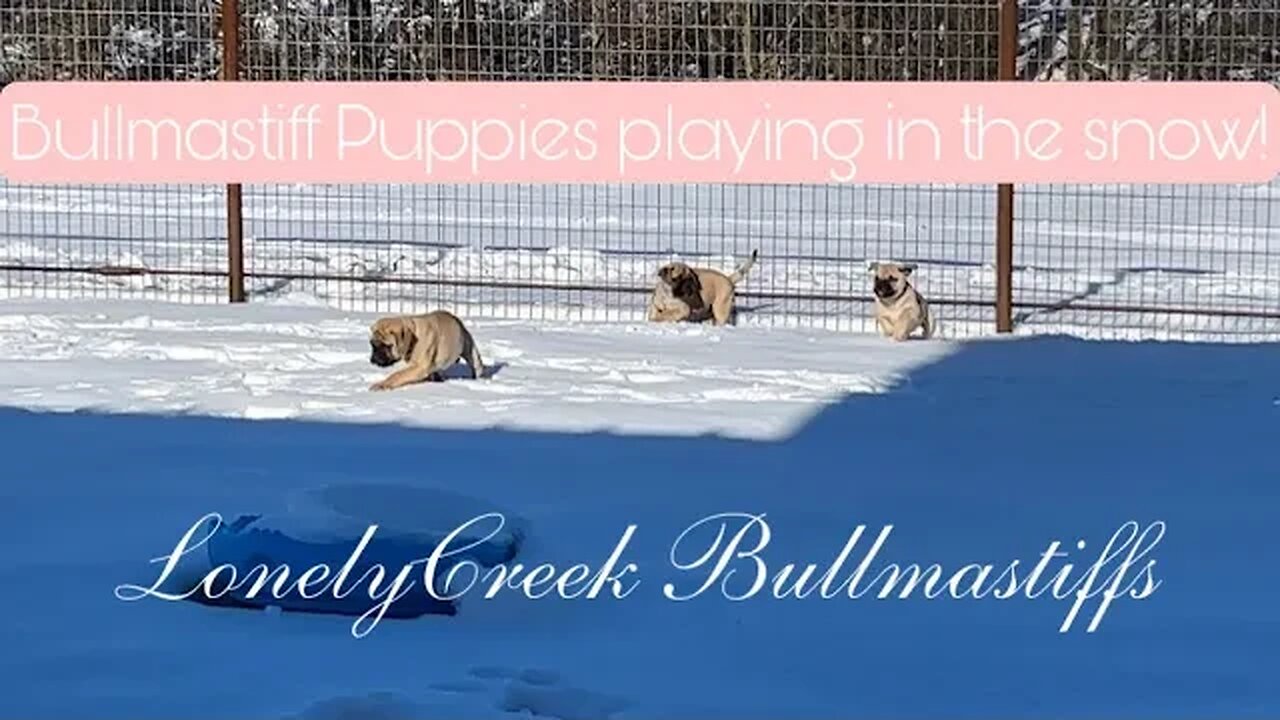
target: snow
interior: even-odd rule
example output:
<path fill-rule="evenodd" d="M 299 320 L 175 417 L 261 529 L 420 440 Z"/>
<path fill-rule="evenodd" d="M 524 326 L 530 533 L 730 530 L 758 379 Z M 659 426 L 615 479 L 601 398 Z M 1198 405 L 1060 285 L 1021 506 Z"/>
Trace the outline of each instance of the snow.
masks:
<path fill-rule="evenodd" d="M 281 301 L 208 306 L 119 300 L 9 300 L 0 317 L 0 450 L 8 459 L 0 506 L 1 672 L 5 713 L 28 718 L 203 717 L 307 720 L 542 717 L 569 720 L 682 717 L 1172 716 L 1265 717 L 1280 707 L 1273 671 L 1280 633 L 1274 606 L 1280 580 L 1265 569 L 1273 559 L 1280 387 L 1277 344 L 1098 342 L 1056 336 L 894 343 L 872 336 L 801 329 L 475 320 L 469 324 L 499 373 L 373 394 L 366 387 L 382 373 L 365 358 L 369 314 Z M 383 621 L 360 638 L 352 636 L 352 618 L 213 608 L 151 597 L 122 602 L 112 589 L 151 583 L 181 535 L 206 513 L 286 512 L 292 507 L 406 527 L 417 512 L 433 522 L 464 507 L 503 507 L 530 527 L 520 575 L 487 598 L 481 586 L 465 594 L 458 616 Z M 896 563 L 939 564 L 948 577 L 970 563 L 1034 565 L 1060 541 L 1036 592 L 952 598 L 945 586 L 879 597 Z M 630 527 L 619 561 L 637 569 L 595 598 L 525 597 L 518 582 L 544 562 L 563 573 L 579 562 L 600 571 Z M 694 599 L 712 565 L 688 566 L 745 527 L 744 547 L 759 542 L 759 527 L 722 513 L 766 514 L 768 583 L 744 600 L 757 568 L 745 557 Z M 784 593 L 809 563 L 816 584 L 860 525 L 866 530 L 834 581 L 848 583 L 856 565 L 868 563 L 858 596 Z M 1130 567 L 1098 558 L 1129 521 L 1148 549 Z M 1102 585 L 1116 577 L 1116 591 L 1158 584 L 1143 600 L 1122 595 L 1100 613 Z M 460 505 L 432 511 L 410 496 L 449 493 Z M 1098 562 L 1091 596 L 1073 596 Z"/>
<path fill-rule="evenodd" d="M 1280 183 L 1265 187 L 1179 189 L 1145 197 L 1135 188 L 1021 190 L 1016 282 L 1022 296 L 1066 306 L 1027 314 L 1014 337 L 990 337 L 991 316 L 944 302 L 991 299 L 991 193 L 986 189 L 624 188 L 246 188 L 251 302 L 225 305 L 222 277 L 191 275 L 98 276 L 6 271 L 0 306 L 0 448 L 8 461 L 0 488 L 0 708 L 24 719 L 189 717 L 311 720 L 540 717 L 553 719 L 851 717 L 1271 717 L 1279 710 L 1274 562 L 1280 348 L 1278 322 L 1073 311 L 1074 301 L 1188 304 L 1263 312 L 1280 309 Z M 183 534 L 205 515 L 263 514 L 266 523 L 310 539 L 350 538 L 372 522 L 401 533 L 496 509 L 525 537 L 517 567 L 466 592 L 457 616 L 384 621 L 353 635 L 354 619 L 117 597 L 122 585 L 149 587 Z M 220 189 L 0 187 L 0 264 L 66 263 L 215 271 L 224 263 Z M 731 267 L 756 246 L 763 252 L 745 293 L 862 294 L 869 259 L 918 260 L 917 281 L 942 316 L 939 339 L 895 344 L 873 334 L 866 304 L 746 298 L 738 327 L 645 324 L 643 296 L 574 289 L 538 293 L 448 284 L 459 279 L 643 289 L 658 260 L 677 255 Z M 453 308 L 473 331 L 492 376 L 472 381 L 461 366 L 443 382 L 371 393 L 384 371 L 368 363 L 367 328 L 379 314 Z M 541 567 L 563 578 L 576 564 L 606 574 L 598 597 L 525 596 Z M 760 593 L 742 600 L 758 568 L 749 557 L 734 559 L 695 597 L 729 538 L 760 541 L 759 512 L 770 530 Z M 971 563 L 990 564 L 992 582 L 1017 568 L 1012 597 L 943 585 Z M 937 564 L 943 581 L 907 592 L 892 577 Z M 1103 559 L 1126 538 L 1146 552 Z M 314 282 L 281 278 L 294 271 L 331 276 Z M 829 577 L 835 588 L 787 594 Z M 356 283 L 362 275 L 417 283 Z M 1049 562 L 1037 585 L 1026 573 Z M 836 558 L 861 528 L 845 563 Z"/>
<path fill-rule="evenodd" d="M 895 349 L 866 336 L 835 336 L 815 330 L 760 331 L 745 334 L 707 325 L 569 324 L 551 322 L 469 321 L 491 375 L 477 382 L 462 382 L 467 370 L 459 365 L 433 392 L 369 393 L 367 387 L 388 374 L 368 362 L 368 329 L 376 316 L 287 304 L 196 306 L 129 301 L 49 304 L 41 301 L 10 301 L 0 310 L 0 385 L 5 395 L 32 409 L 191 414 L 242 419 L 316 419 L 460 429 L 500 428 L 551 431 L 683 434 L 719 433 L 727 437 L 765 439 L 783 436 L 820 403 L 844 393 L 885 391 L 914 366 L 933 361 L 947 346 L 922 342 Z"/>
<path fill-rule="evenodd" d="M 742 325 L 872 333 L 868 303 L 811 298 L 866 296 L 869 261 L 891 259 L 917 262 L 916 284 L 935 303 L 944 339 L 989 335 L 993 325 L 995 192 L 989 187 L 894 187 L 422 186 L 253 186 L 245 188 L 246 267 L 251 298 L 299 300 L 356 312 L 408 311 L 426 305 L 455 309 L 473 319 L 641 322 L 655 267 L 674 256 L 729 270 L 758 247 L 762 257 L 743 286 Z M 1100 339 L 1280 341 L 1280 321 L 1273 317 L 1222 317 L 1155 312 L 1098 312 L 1077 306 L 1173 308 L 1276 314 L 1280 302 L 1280 184 L 1256 186 L 1092 187 L 1023 187 L 1017 193 L 1014 283 L 1020 333 L 1064 333 Z M 156 275 L 50 275 L 39 272 L 10 273 L 0 291 L 4 297 L 121 298 L 216 303 L 226 298 L 226 280 L 212 273 L 225 271 L 225 203 L 222 188 L 140 186 L 99 188 L 0 186 L 0 264 L 16 266 L 127 266 L 189 273 Z"/>
<path fill-rule="evenodd" d="M 328 485 L 299 492 L 289 498 L 286 509 L 279 514 L 259 517 L 254 523 L 255 527 L 272 529 L 304 542 L 347 542 L 354 546 L 371 525 L 376 525 L 380 533 L 409 537 L 424 533 L 441 536 L 478 518 L 493 515 L 497 522 L 477 523 L 463 538 L 509 545 L 528 532 L 510 510 L 484 503 L 457 493 L 398 485 L 362 482 Z"/>

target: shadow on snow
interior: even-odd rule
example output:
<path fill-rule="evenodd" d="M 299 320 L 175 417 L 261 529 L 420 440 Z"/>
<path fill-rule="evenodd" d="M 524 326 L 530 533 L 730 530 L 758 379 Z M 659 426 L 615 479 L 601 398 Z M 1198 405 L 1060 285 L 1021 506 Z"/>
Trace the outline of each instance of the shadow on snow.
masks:
<path fill-rule="evenodd" d="M 115 581 L 148 583 L 147 559 L 166 552 L 193 520 L 208 512 L 254 512 L 278 502 L 281 493 L 329 481 L 354 480 L 430 485 L 492 500 L 532 519 L 532 542 L 552 545 L 558 531 L 600 546 L 579 549 L 582 562 L 601 563 L 626 524 L 638 523 L 634 552 L 651 595 L 667 580 L 697 581 L 670 568 L 670 545 L 685 527 L 706 515 L 725 512 L 766 513 L 773 539 L 762 553 L 775 573 L 785 562 L 818 563 L 820 573 L 858 524 L 867 525 L 864 549 L 885 524 L 894 527 L 877 563 L 940 563 L 951 572 L 968 563 L 1033 565 L 1053 540 L 1081 574 L 1123 522 L 1167 522 L 1165 536 L 1151 553 L 1162 587 L 1144 602 L 1116 600 L 1096 634 L 1084 633 L 1098 602 L 1086 602 L 1069 633 L 1057 634 L 1071 601 L 940 599 L 778 600 L 767 596 L 736 604 L 712 593 L 691 603 L 652 602 L 646 631 L 679 646 L 682 620 L 696 613 L 733 613 L 742 627 L 741 642 L 766 655 L 795 657 L 840 715 L 947 716 L 1007 715 L 1260 716 L 1280 713 L 1274 649 L 1280 645 L 1274 516 L 1280 505 L 1280 347 L 1273 345 L 1122 344 L 1043 338 L 970 342 L 942 361 L 915 371 L 890 393 L 849 396 L 819 411 L 791 437 L 773 444 L 722 439 L 417 429 L 398 426 L 0 410 L 0 435 L 7 459 L 0 532 L 11 559 L 0 573 L 10 588 L 40 568 L 64 568 L 67 576 L 47 580 L 46 592 L 5 593 L 0 608 L 8 618 L 44 618 L 6 631 L 13 664 L 42 663 L 41 634 L 75 614 L 142 613 L 143 605 L 115 602 L 110 589 L 75 574 L 77 567 L 100 562 L 128 575 Z M 99 653 L 120 637 L 88 617 Z M 24 693 L 51 692 L 37 683 L 9 691 L 19 711 Z M 575 609 L 566 606 L 558 632 L 571 637 Z M 741 589 L 752 569 L 739 562 Z M 377 634 L 403 627 L 387 620 Z M 639 658 L 635 673 L 652 667 Z"/>

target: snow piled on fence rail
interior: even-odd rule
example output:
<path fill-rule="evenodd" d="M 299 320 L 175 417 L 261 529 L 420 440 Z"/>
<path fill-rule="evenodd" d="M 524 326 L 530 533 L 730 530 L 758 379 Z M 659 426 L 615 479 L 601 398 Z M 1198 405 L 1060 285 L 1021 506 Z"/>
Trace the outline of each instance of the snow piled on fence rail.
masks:
<path fill-rule="evenodd" d="M 966 337 L 991 331 L 994 290 L 994 191 L 985 187 L 888 188 L 884 187 L 429 186 L 328 187 L 276 186 L 245 189 L 246 267 L 251 298 L 288 297 L 350 310 L 397 311 L 446 306 L 478 318 L 643 321 L 645 293 L 659 264 L 674 258 L 731 270 L 757 247 L 762 259 L 741 288 L 742 324 L 871 331 L 867 263 L 887 259 L 918 262 L 915 281 L 937 307 L 943 337 Z M 1280 183 L 1257 187 L 1023 188 L 1018 193 L 1014 280 L 1016 313 L 1022 330 L 1110 337 L 1267 340 L 1279 335 L 1280 292 Z M 7 297 L 113 297 L 220 303 L 226 294 L 225 200 L 221 188 L 0 186 L 0 291 Z M 102 273 L 48 273 L 34 268 L 105 269 Z M 1208 311 L 1204 315 L 1157 312 L 1166 309 Z M 1223 311 L 1254 316 L 1217 317 Z"/>

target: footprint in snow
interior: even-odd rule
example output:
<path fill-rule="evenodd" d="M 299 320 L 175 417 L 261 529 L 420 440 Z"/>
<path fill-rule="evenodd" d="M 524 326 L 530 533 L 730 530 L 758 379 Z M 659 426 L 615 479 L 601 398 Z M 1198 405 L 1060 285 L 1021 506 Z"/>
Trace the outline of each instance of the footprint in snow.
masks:
<path fill-rule="evenodd" d="M 608 720 L 629 707 L 630 703 L 621 698 L 584 689 L 567 684 L 557 671 L 535 668 L 518 669 L 499 666 L 482 666 L 470 668 L 466 679 L 432 684 L 431 689 L 445 693 L 486 697 L 495 709 L 502 712 L 548 718 L 552 720 Z"/>

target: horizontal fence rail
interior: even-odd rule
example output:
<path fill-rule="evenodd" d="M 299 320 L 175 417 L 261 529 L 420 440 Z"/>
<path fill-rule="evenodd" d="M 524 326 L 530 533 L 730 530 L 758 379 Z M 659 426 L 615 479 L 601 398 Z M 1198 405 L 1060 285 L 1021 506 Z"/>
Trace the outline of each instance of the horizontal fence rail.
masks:
<path fill-rule="evenodd" d="M 1280 339 L 1280 186 L 1141 186 L 753 185 L 730 184 L 82 186 L 0 183 L 0 291 L 7 297 L 142 297 L 184 302 L 226 302 L 296 294 L 347 309 L 386 313 L 446 307 L 480 318 L 641 321 L 658 266 L 673 259 L 730 270 L 758 248 L 761 260 L 740 288 L 740 324 L 872 331 L 869 263 L 878 259 L 917 263 L 915 282 L 937 309 L 942 337 L 1003 331 L 1068 332 L 1101 338 Z M 0 2 L 0 84 L 22 80 L 192 81 L 648 80 L 1003 81 L 1017 82 L 1226 80 L 1280 82 L 1280 6 L 1259 0 L 697 0 L 125 0 L 81 4 L 52 0 Z"/>

